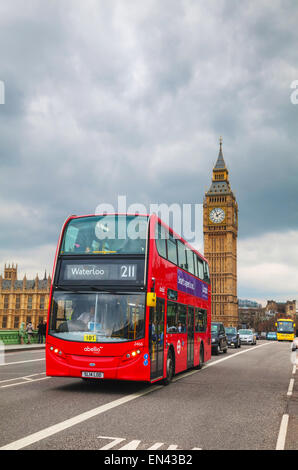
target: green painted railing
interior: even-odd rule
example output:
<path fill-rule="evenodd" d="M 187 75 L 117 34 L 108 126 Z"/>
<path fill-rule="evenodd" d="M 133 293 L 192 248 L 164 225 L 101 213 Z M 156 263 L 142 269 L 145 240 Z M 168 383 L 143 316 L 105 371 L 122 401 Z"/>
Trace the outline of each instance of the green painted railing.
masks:
<path fill-rule="evenodd" d="M 0 342 L 2 341 L 3 343 L 8 345 L 11 344 L 21 344 L 21 342 L 18 330 L 0 330 Z M 31 338 L 31 343 L 37 343 L 38 341 L 38 336 L 37 331 L 34 331 L 34 333 Z M 24 338 L 24 343 L 28 343 L 28 337 L 26 332 Z"/>

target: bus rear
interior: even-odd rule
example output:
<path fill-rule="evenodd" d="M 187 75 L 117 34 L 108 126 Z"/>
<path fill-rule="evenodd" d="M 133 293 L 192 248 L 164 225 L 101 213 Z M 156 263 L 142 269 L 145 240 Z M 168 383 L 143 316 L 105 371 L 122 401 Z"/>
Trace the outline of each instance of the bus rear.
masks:
<path fill-rule="evenodd" d="M 148 216 L 101 215 L 96 216 L 71 217 L 64 225 L 57 250 L 50 298 L 46 352 L 46 373 L 50 376 L 66 376 L 86 378 L 96 378 L 150 381 L 150 375 L 148 367 L 148 347 L 145 343 L 146 284 L 146 259 L 148 224 Z"/>
<path fill-rule="evenodd" d="M 280 341 L 293 341 L 295 336 L 295 326 L 296 326 L 293 320 L 291 319 L 278 319 L 276 324 L 277 330 L 277 340 Z"/>

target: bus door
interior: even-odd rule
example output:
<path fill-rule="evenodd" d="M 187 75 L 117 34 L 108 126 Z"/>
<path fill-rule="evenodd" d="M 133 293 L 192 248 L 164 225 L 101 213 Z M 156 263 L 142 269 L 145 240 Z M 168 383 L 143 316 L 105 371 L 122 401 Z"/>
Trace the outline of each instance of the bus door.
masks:
<path fill-rule="evenodd" d="M 192 307 L 188 306 L 188 310 L 187 331 L 187 368 L 189 368 L 193 367 L 194 363 L 194 307 Z"/>
<path fill-rule="evenodd" d="M 164 317 L 165 303 L 164 299 L 157 298 L 156 307 L 150 308 L 149 325 L 149 351 L 150 355 L 151 371 L 150 378 L 153 379 L 158 378 L 163 376 L 164 352 Z"/>

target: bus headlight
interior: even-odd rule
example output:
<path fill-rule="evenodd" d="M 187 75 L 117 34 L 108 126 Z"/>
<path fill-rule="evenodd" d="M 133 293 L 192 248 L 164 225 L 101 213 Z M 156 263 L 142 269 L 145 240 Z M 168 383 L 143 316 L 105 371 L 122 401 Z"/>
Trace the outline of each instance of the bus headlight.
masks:
<path fill-rule="evenodd" d="M 125 362 L 136 358 L 141 355 L 141 350 L 139 349 L 135 350 L 133 350 L 126 353 L 122 358 L 122 362 Z"/>
<path fill-rule="evenodd" d="M 61 349 L 53 347 L 54 346 L 50 346 L 49 348 L 51 352 L 60 357 L 64 358 L 66 357 L 64 353 Z"/>

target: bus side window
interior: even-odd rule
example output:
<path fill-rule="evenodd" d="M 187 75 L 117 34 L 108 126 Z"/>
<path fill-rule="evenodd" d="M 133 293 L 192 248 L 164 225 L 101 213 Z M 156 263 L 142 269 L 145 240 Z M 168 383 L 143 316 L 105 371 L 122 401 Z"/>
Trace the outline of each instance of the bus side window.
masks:
<path fill-rule="evenodd" d="M 207 311 L 203 309 L 197 308 L 195 310 L 195 331 L 198 332 L 205 332 L 207 328 Z"/>
<path fill-rule="evenodd" d="M 169 301 L 168 300 L 167 307 L 167 333 L 176 333 L 177 331 L 177 303 Z"/>
<path fill-rule="evenodd" d="M 184 244 L 179 240 L 177 240 L 178 250 L 178 265 L 183 269 L 187 270 L 186 252 L 186 248 Z"/>
<path fill-rule="evenodd" d="M 209 268 L 208 264 L 205 261 L 204 263 L 204 281 L 208 283 L 210 283 L 210 279 Z"/>
<path fill-rule="evenodd" d="M 158 251 L 159 255 L 166 259 L 167 258 L 167 254 L 166 239 L 167 238 L 165 229 L 164 228 L 164 227 L 159 224 L 156 224 L 155 235 L 157 251 Z"/>
<path fill-rule="evenodd" d="M 204 270 L 203 261 L 198 257 L 197 256 L 197 261 L 198 277 L 203 280 L 204 280 Z"/>
<path fill-rule="evenodd" d="M 177 318 L 178 323 L 177 328 L 179 333 L 183 333 L 186 332 L 186 321 L 187 309 L 186 305 L 182 304 L 178 304 L 178 320 Z"/>
<path fill-rule="evenodd" d="M 192 273 L 190 274 L 195 274 L 194 263 L 194 255 L 193 251 L 186 247 L 187 256 L 188 272 Z"/>
<path fill-rule="evenodd" d="M 176 241 L 178 240 L 174 239 L 171 235 L 169 235 L 169 239 L 167 240 L 167 244 L 168 260 L 173 263 L 177 265 L 177 245 Z"/>

